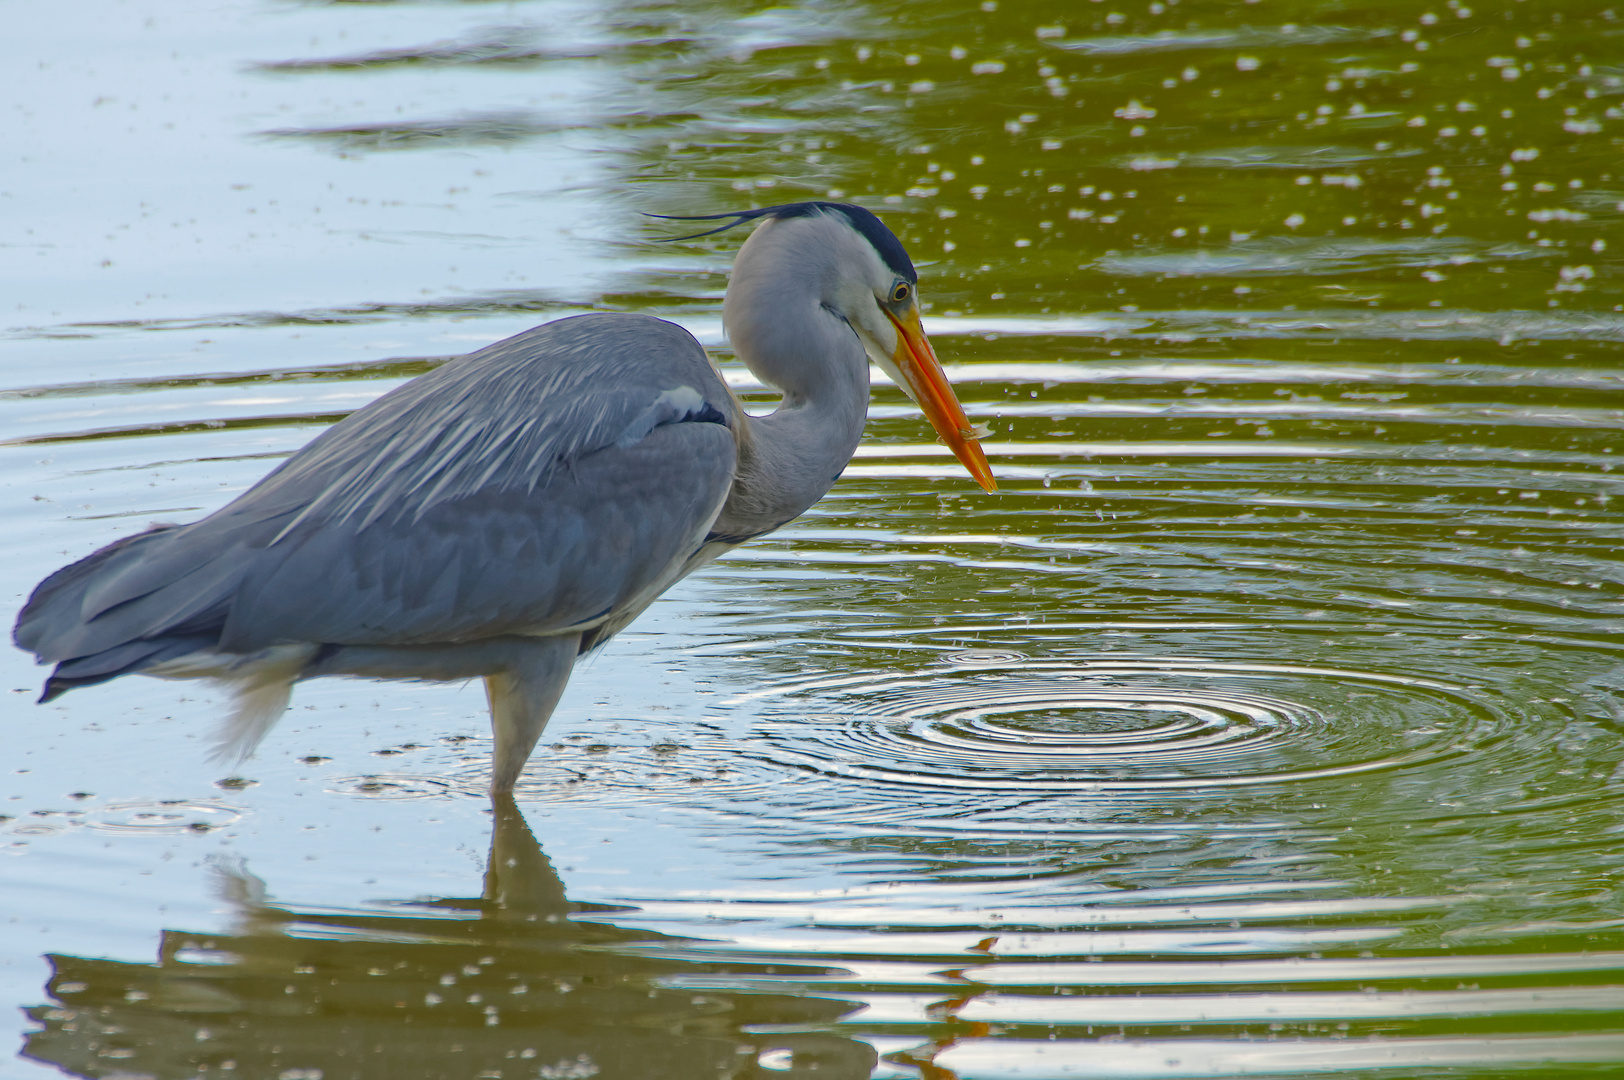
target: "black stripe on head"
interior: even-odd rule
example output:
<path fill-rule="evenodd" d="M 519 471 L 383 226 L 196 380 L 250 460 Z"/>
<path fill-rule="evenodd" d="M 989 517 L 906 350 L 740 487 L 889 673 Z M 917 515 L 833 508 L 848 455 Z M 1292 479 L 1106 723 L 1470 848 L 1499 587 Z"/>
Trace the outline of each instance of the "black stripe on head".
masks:
<path fill-rule="evenodd" d="M 748 210 L 708 215 L 644 215 L 667 220 L 704 221 L 731 219 L 717 228 L 682 237 L 670 238 L 669 242 L 693 239 L 724 231 L 742 223 L 763 218 L 785 219 L 840 212 L 854 229 L 868 241 L 888 268 L 911 284 L 917 284 L 917 272 L 902 244 L 877 216 L 865 208 L 851 204 L 811 201 Z"/>

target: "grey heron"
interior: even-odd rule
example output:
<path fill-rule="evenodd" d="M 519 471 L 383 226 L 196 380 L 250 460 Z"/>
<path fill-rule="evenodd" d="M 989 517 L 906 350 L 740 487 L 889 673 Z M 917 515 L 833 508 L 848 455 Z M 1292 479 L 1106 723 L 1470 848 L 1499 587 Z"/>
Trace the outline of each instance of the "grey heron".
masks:
<path fill-rule="evenodd" d="M 986 491 L 997 488 L 982 449 L 921 328 L 916 271 L 901 243 L 873 213 L 852 204 L 808 202 L 680 220 L 727 221 L 703 236 L 749 221 L 760 222 L 739 250 L 723 303 L 723 324 L 739 359 L 783 399 L 770 416 L 749 417 L 690 333 L 667 321 L 631 314 L 587 314 L 550 322 L 447 363 L 391 391 L 329 428 L 225 507 L 189 525 L 161 525 L 120 540 L 46 578 L 17 618 L 14 641 L 54 668 L 40 701 L 129 673 L 223 681 L 236 696 L 216 747 L 222 757 L 246 758 L 289 704 L 293 683 L 326 675 L 485 682 L 494 734 L 491 791 L 510 791 L 565 687 L 575 658 L 605 642 L 677 581 L 732 547 L 785 525 L 823 497 L 854 455 L 868 412 L 870 360 L 910 395 L 951 450 Z"/>

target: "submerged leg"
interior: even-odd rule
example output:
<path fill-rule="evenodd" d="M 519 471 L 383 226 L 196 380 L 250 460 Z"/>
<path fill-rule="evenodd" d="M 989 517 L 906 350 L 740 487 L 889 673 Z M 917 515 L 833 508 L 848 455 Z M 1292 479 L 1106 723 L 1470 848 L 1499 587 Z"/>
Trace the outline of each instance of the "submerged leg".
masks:
<path fill-rule="evenodd" d="M 492 793 L 510 792 L 562 693 L 581 645 L 579 633 L 535 638 L 510 636 L 457 645 L 352 646 L 330 647 L 304 668 L 301 678 L 341 675 L 375 678 L 450 681 L 484 677 L 490 708 L 494 740 Z"/>
<path fill-rule="evenodd" d="M 541 734 L 566 685 L 579 648 L 579 635 L 571 635 L 535 639 L 522 649 L 516 649 L 509 665 L 497 672 L 484 676 L 494 737 L 492 794 L 510 792 Z"/>

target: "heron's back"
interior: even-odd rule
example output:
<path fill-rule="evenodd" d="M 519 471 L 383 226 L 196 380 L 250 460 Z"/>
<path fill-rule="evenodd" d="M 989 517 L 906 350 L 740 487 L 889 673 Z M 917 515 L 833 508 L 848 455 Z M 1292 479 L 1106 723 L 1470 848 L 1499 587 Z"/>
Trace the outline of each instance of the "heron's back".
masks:
<path fill-rule="evenodd" d="M 200 647 L 241 655 L 286 643 L 354 644 L 456 642 L 500 634 L 544 634 L 591 622 L 670 583 L 662 580 L 701 542 L 730 485 L 735 463 L 732 398 L 696 341 L 676 325 L 636 315 L 586 315 L 549 323 L 455 360 L 396 389 L 330 428 L 228 506 L 191 525 L 161 528 L 119 541 L 45 579 L 19 616 L 14 638 L 20 646 L 60 665 L 47 694 L 147 667 Z"/>

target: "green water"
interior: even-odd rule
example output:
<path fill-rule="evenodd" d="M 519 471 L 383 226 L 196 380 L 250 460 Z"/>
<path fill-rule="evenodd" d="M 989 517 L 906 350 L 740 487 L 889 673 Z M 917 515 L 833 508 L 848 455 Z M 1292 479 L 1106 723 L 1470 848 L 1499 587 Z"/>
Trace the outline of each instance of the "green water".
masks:
<path fill-rule="evenodd" d="M 726 350 L 718 309 L 737 234 L 663 245 L 677 231 L 640 213 L 703 213 L 810 198 L 851 199 L 884 215 L 918 263 L 929 332 L 987 446 L 1002 492 L 981 494 L 897 389 L 877 383 L 866 444 L 833 492 L 802 520 L 684 582 L 576 676 L 512 805 L 488 805 L 486 707 L 478 687 L 311 682 L 252 762 L 228 776 L 203 753 L 221 704 L 202 687 L 129 678 L 34 707 L 40 672 L 7 654 L 0 780 L 0 982 L 16 1043 L 0 1075 L 107 1078 L 875 1078 L 1611 1076 L 1624 1066 L 1624 580 L 1618 556 L 1624 264 L 1624 11 L 1601 4 L 971 4 L 234 3 L 19 8 L 0 55 L 16 86 L 0 186 L 0 534 L 10 609 L 50 570 L 155 520 L 189 520 L 219 506 L 332 421 L 435 363 L 552 317 L 592 308 L 658 313 L 695 330 L 749 403 L 772 401 Z"/>

